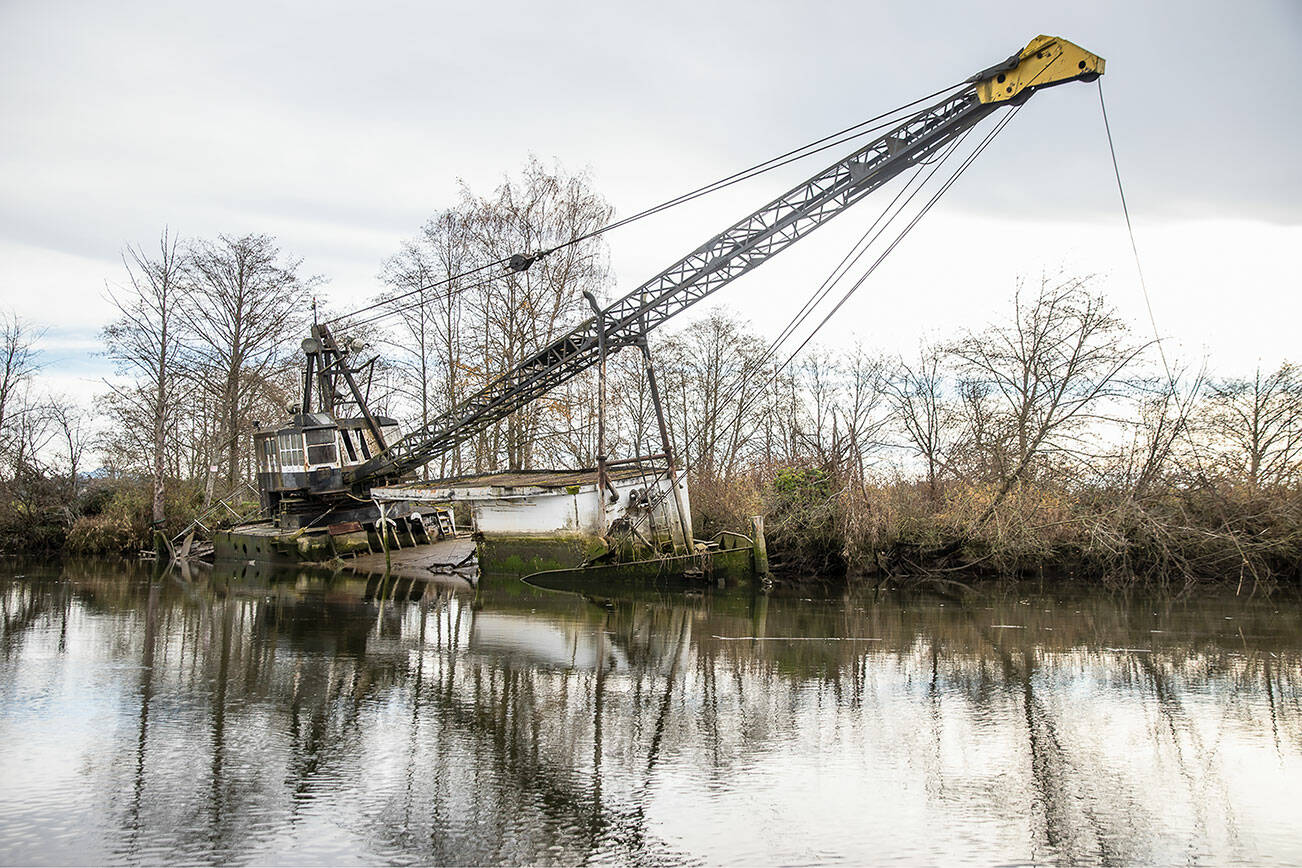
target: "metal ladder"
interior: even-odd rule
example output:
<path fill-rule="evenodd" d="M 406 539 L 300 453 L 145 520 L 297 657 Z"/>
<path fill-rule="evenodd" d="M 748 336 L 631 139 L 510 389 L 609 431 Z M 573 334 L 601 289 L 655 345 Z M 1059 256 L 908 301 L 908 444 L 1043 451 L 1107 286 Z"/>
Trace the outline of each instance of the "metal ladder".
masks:
<path fill-rule="evenodd" d="M 451 507 L 434 507 L 434 513 L 437 523 L 439 538 L 444 540 L 456 537 L 456 531 L 453 510 Z"/>

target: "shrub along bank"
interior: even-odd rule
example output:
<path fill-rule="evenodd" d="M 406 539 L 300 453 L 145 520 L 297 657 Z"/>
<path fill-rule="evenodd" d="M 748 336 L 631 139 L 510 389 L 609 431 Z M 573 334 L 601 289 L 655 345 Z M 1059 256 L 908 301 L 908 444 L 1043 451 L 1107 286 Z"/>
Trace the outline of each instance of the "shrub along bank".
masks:
<path fill-rule="evenodd" d="M 153 548 L 151 519 L 152 493 L 147 481 L 132 479 L 96 480 L 86 485 L 72 501 L 54 492 L 40 499 L 10 500 L 0 511 L 0 553 L 12 554 L 134 555 Z M 170 536 L 182 531 L 199 509 L 201 494 L 197 485 L 178 484 L 168 487 L 165 501 L 168 518 L 161 529 Z"/>
<path fill-rule="evenodd" d="M 809 464 L 760 468 L 726 479 L 698 476 L 690 480 L 696 536 L 706 539 L 721 530 L 745 529 L 751 515 L 764 514 L 771 566 L 787 582 L 816 578 L 906 582 L 939 577 L 965 582 L 996 578 L 1052 577 L 1117 584 L 1186 585 L 1215 582 L 1256 590 L 1302 582 L 1302 492 L 1293 487 L 1261 487 L 1230 479 L 1203 480 L 1201 484 L 1152 486 L 1143 494 L 1118 486 L 1069 484 L 1040 480 L 1015 484 L 1000 498 L 1002 485 L 956 481 L 934 486 L 907 479 L 848 479 L 832 469 Z M 29 486 L 0 508 L 0 552 L 7 554 L 131 555 L 152 548 L 151 493 L 145 480 L 93 481 L 69 504 L 57 484 Z M 164 531 L 169 537 L 180 533 L 202 506 L 199 486 L 179 483 L 168 488 Z"/>
<path fill-rule="evenodd" d="M 943 576 L 957 580 L 1050 576 L 1115 584 L 1185 585 L 1215 581 L 1255 589 L 1302 581 L 1302 493 L 1292 488 L 1261 489 L 1224 480 L 1211 484 L 1153 490 L 1143 495 L 1117 487 L 1026 482 L 1015 485 L 1000 499 L 1001 485 L 957 482 L 933 487 L 914 481 L 883 479 L 854 483 L 820 467 L 785 467 L 757 471 L 728 481 L 702 480 L 693 487 L 693 508 L 702 537 L 718 529 L 745 527 L 746 516 L 763 510 L 770 557 L 775 572 L 788 578 L 835 577 L 906 581 Z"/>

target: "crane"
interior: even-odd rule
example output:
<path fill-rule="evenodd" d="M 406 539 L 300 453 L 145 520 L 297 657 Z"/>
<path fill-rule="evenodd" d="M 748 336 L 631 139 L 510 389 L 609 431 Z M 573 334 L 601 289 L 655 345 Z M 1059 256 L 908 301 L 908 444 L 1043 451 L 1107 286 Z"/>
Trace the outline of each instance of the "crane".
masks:
<path fill-rule="evenodd" d="M 346 501 L 364 504 L 369 490 L 408 475 L 598 363 L 608 353 L 628 346 L 645 346 L 647 333 L 794 244 L 908 169 L 930 161 L 992 113 L 1022 104 L 1038 91 L 1072 81 L 1092 81 L 1104 73 L 1105 60 L 1064 39 L 1040 35 L 1005 60 L 975 74 L 937 100 L 898 121 L 893 127 L 727 228 L 544 347 L 458 405 L 400 437 L 394 420 L 369 413 L 348 343 L 340 344 L 326 324 L 316 324 L 303 346 L 308 359 L 302 406 L 288 425 L 255 432 L 263 507 L 291 527 L 302 526 L 323 510 L 340 515 Z M 550 251 L 512 257 L 509 268 L 519 272 Z M 355 403 L 361 415 L 343 419 L 335 413 L 339 402 Z M 333 383 L 342 380 L 348 385 L 348 396 L 337 393 Z M 312 412 L 314 393 L 322 410 Z"/>

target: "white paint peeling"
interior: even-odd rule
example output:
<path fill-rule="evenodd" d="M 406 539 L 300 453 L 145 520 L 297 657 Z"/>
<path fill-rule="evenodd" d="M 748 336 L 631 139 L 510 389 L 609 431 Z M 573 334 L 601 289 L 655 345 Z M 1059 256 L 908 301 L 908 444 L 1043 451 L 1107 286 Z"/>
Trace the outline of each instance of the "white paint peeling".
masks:
<path fill-rule="evenodd" d="M 679 523 L 668 479 L 651 473 L 645 475 L 621 474 L 611 482 L 616 494 L 613 504 L 609 492 L 601 498 L 594 481 L 565 484 L 553 481 L 556 474 L 539 472 L 537 484 L 527 484 L 528 473 L 498 474 L 508 485 L 493 484 L 494 476 L 416 484 L 389 486 L 373 489 L 372 496 L 381 501 L 438 504 L 466 503 L 470 505 L 475 530 L 490 536 L 572 536 L 601 534 L 603 508 L 606 527 L 621 517 L 641 518 L 640 532 L 649 536 L 644 507 L 632 505 L 643 502 L 641 495 L 649 486 L 652 490 L 651 500 L 657 501 L 650 520 L 657 534 L 664 535 L 672 529 L 677 534 Z M 685 477 L 681 473 L 678 482 L 690 527 L 690 508 Z"/>

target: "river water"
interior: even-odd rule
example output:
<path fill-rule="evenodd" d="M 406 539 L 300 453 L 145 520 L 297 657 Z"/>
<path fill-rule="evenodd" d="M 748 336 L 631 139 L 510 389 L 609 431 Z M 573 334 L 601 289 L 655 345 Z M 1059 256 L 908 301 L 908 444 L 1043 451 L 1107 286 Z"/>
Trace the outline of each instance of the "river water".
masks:
<path fill-rule="evenodd" d="M 960 598 L 896 593 L 769 594 L 530 587 L 516 580 L 485 580 L 479 589 L 240 569 L 153 576 L 143 567 L 96 562 L 41 565 L 0 562 L 0 863 L 784 863 L 1296 863 L 1302 860 L 1302 667 L 1302 621 L 1294 598 L 1161 597 L 1018 587 Z"/>

